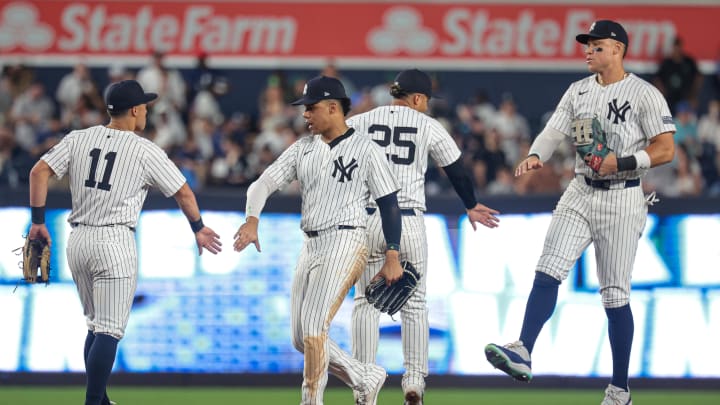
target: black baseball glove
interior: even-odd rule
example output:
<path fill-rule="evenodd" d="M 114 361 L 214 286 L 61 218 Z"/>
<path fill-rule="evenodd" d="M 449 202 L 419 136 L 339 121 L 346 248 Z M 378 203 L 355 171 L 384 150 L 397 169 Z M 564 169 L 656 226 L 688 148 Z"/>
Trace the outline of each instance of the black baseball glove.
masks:
<path fill-rule="evenodd" d="M 48 243 L 45 239 L 30 239 L 28 235 L 25 240 L 24 246 L 15 250 L 22 249 L 21 253 L 22 257 L 21 265 L 23 273 L 23 280 L 29 283 L 43 282 L 48 283 L 50 276 L 50 259 L 51 255 Z"/>
<path fill-rule="evenodd" d="M 409 299 L 417 288 L 420 276 L 412 264 L 406 261 L 402 261 L 401 264 L 404 270 L 401 278 L 397 281 L 388 287 L 384 278 L 379 277 L 371 282 L 367 287 L 365 291 L 365 296 L 369 303 L 382 312 L 386 312 L 391 316 L 398 312 Z"/>
<path fill-rule="evenodd" d="M 599 121 L 595 118 L 591 119 L 574 120 L 572 129 L 575 139 L 575 144 L 577 148 L 577 152 L 589 167 L 596 173 L 598 173 L 601 165 L 609 153 L 614 151 L 607 146 L 606 133 L 602 128 Z"/>

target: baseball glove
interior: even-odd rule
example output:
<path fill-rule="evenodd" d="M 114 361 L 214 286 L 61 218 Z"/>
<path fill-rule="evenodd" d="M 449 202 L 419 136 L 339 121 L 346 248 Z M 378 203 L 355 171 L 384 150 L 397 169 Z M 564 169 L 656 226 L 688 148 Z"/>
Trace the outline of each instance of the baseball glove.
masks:
<path fill-rule="evenodd" d="M 43 282 L 48 283 L 50 275 L 50 249 L 46 239 L 31 239 L 26 237 L 24 246 L 21 248 L 22 260 L 21 264 L 23 272 L 23 279 L 29 283 Z"/>
<path fill-rule="evenodd" d="M 598 173 L 601 165 L 609 153 L 614 151 L 607 146 L 606 139 L 606 135 L 599 122 L 595 117 L 591 119 L 582 119 L 573 121 L 572 125 L 572 129 L 578 154 L 595 173 Z"/>
<path fill-rule="evenodd" d="M 384 278 L 380 277 L 375 280 L 368 285 L 365 291 L 365 296 L 369 303 L 382 312 L 386 312 L 391 316 L 398 312 L 409 299 L 416 290 L 420 276 L 412 264 L 406 261 L 402 261 L 401 265 L 404 269 L 402 277 L 397 281 L 388 287 Z"/>

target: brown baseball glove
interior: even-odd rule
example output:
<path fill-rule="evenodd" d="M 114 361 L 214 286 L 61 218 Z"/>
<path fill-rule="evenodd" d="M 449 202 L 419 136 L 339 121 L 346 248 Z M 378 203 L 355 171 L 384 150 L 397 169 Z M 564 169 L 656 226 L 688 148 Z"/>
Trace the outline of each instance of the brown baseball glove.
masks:
<path fill-rule="evenodd" d="M 15 250 L 22 249 L 22 258 L 21 267 L 23 271 L 23 280 L 29 283 L 43 282 L 48 284 L 51 272 L 50 267 L 51 254 L 49 245 L 45 239 L 30 239 L 29 236 L 25 238 L 25 243 L 23 247 Z"/>

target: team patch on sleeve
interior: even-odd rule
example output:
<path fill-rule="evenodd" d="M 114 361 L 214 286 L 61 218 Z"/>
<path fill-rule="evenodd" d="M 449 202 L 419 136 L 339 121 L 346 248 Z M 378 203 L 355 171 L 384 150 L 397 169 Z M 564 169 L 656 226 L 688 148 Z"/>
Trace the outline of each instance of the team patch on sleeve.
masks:
<path fill-rule="evenodd" d="M 662 120 L 663 124 L 673 124 L 674 122 L 672 117 L 670 116 L 662 116 Z"/>

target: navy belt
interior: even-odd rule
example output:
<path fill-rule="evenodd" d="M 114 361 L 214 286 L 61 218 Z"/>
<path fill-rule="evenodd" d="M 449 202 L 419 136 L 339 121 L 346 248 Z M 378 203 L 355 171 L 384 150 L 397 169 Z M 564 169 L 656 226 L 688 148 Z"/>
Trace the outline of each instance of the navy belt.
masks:
<path fill-rule="evenodd" d="M 80 225 L 90 226 L 99 227 L 109 227 L 120 226 L 124 226 L 131 230 L 133 232 L 135 232 L 137 228 L 119 224 L 98 225 L 87 225 L 75 222 L 74 222 L 69 225 L 74 228 Z"/>
<path fill-rule="evenodd" d="M 353 230 L 357 228 L 355 226 L 345 225 L 340 225 L 335 228 L 338 230 Z M 310 231 L 305 231 L 305 234 L 309 237 L 318 237 L 321 231 L 316 231 L 312 230 Z"/>
<path fill-rule="evenodd" d="M 584 176 L 583 177 L 587 185 L 592 187 L 601 189 L 610 190 L 613 185 L 622 185 L 617 189 L 621 189 L 635 187 L 640 185 L 640 179 L 620 180 L 594 180 Z"/>
<path fill-rule="evenodd" d="M 401 215 L 406 216 L 415 216 L 416 214 L 414 209 L 400 209 Z M 376 208 L 370 207 L 369 207 L 365 209 L 369 215 L 375 214 Z"/>

